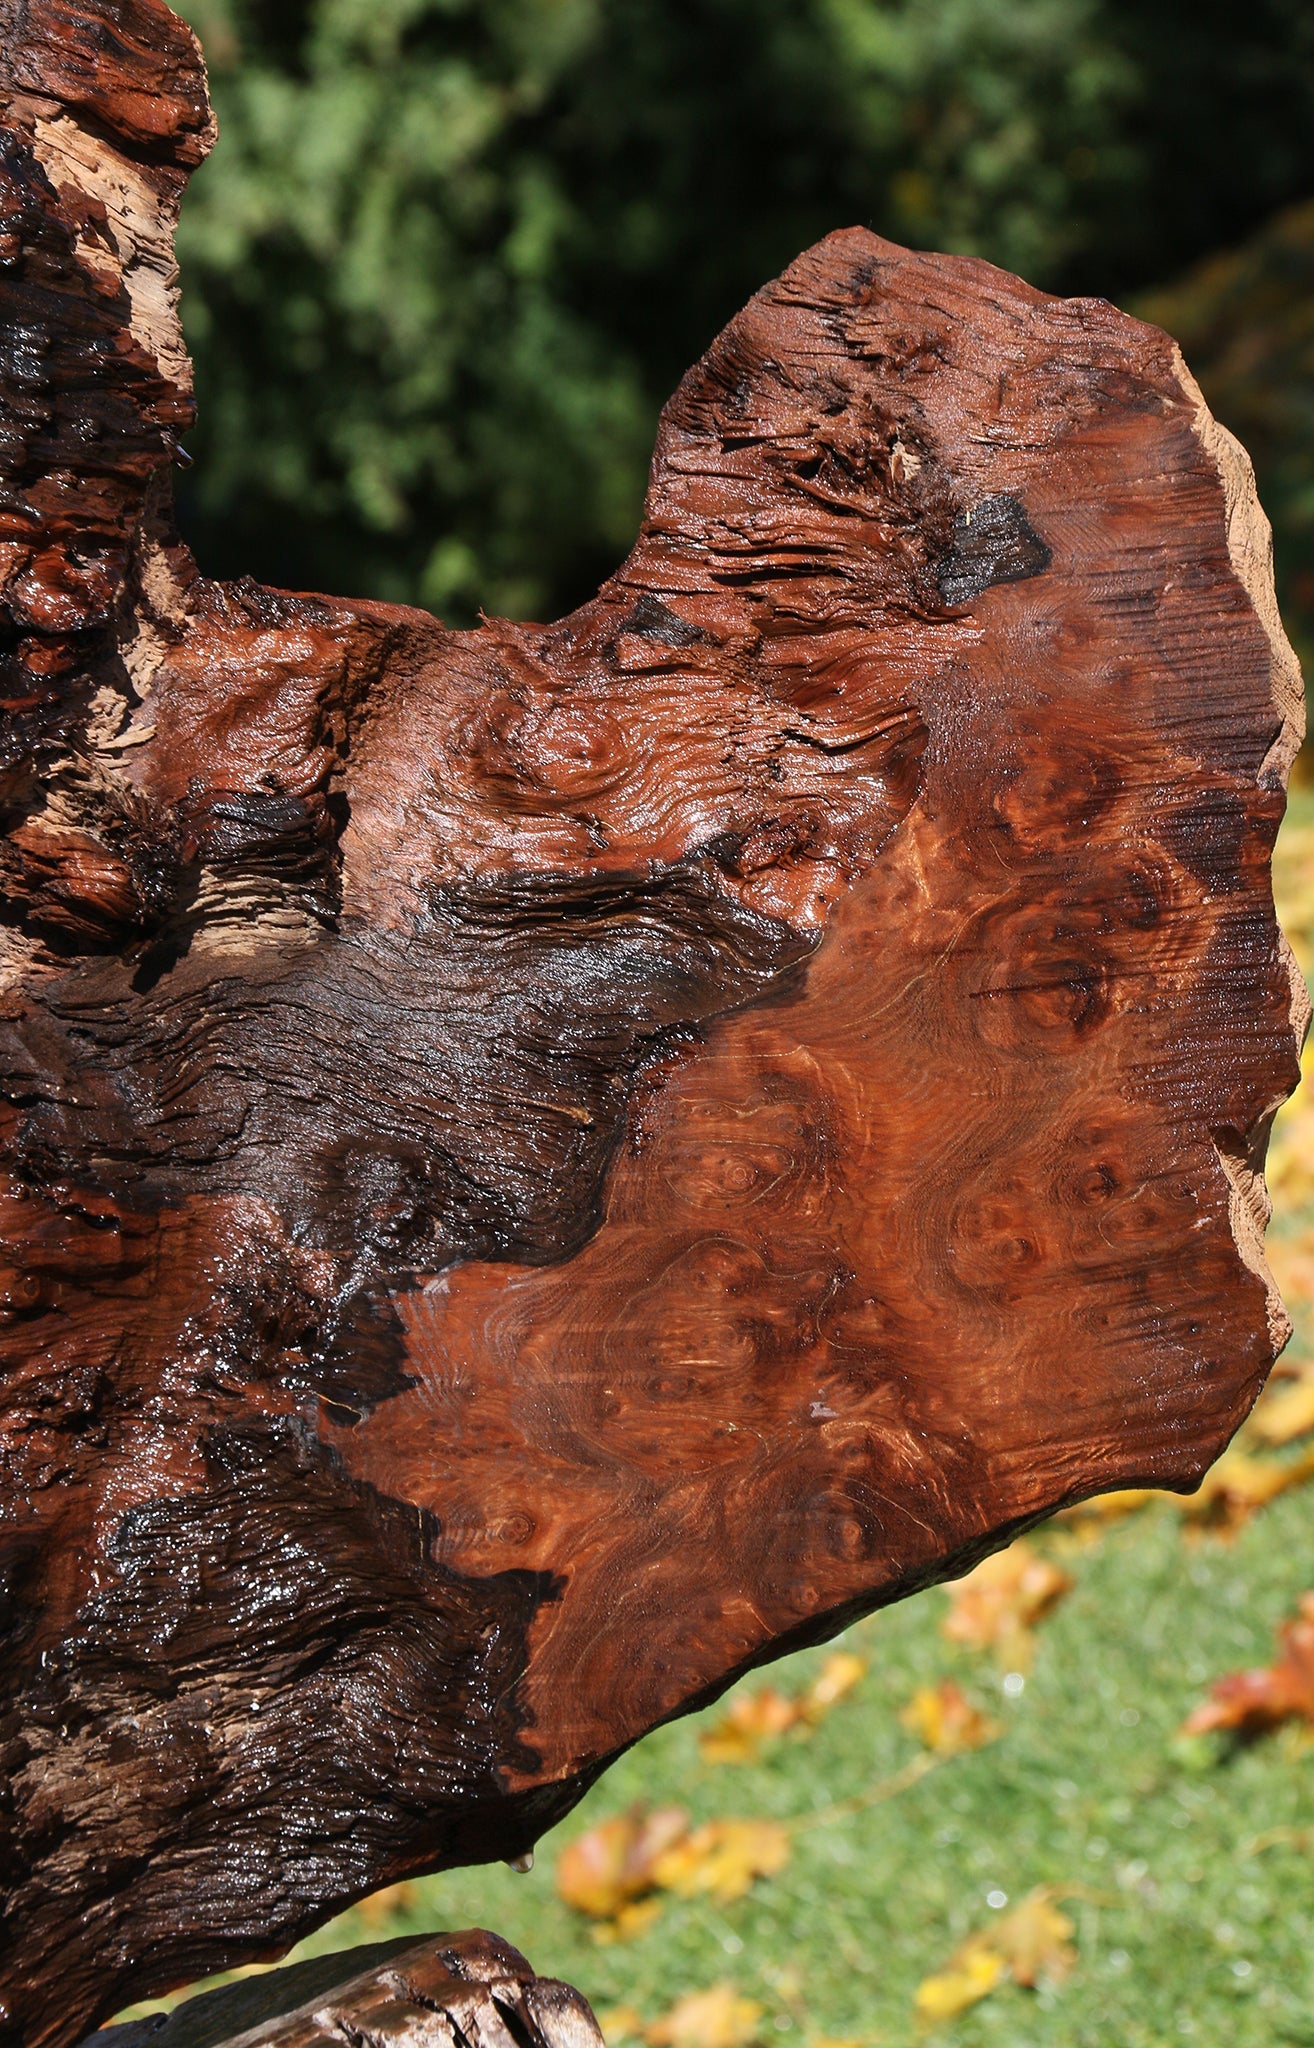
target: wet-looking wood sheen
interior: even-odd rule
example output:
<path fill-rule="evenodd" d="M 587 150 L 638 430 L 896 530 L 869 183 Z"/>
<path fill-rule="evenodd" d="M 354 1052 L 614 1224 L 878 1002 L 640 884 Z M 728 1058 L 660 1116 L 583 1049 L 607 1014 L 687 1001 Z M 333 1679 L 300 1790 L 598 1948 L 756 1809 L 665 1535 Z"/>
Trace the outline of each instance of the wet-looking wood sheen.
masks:
<path fill-rule="evenodd" d="M 1209 418 L 1169 339 L 1100 302 L 1053 300 L 979 262 L 908 253 L 858 229 L 830 236 L 757 295 L 688 375 L 663 414 L 640 539 L 598 597 L 561 622 L 452 632 L 416 610 L 206 582 L 171 531 L 168 474 L 192 411 L 170 245 L 182 184 L 213 135 L 192 37 L 156 0 L 0 0 L 0 692 L 3 696 L 0 1297 L 0 1871 L 2 2039 L 57 2048 L 128 1998 L 279 1947 L 351 1899 L 408 1871 L 523 1852 L 622 1746 L 753 1664 L 945 1574 L 1057 1505 L 1112 1485 L 1191 1485 L 1246 1412 L 1284 1334 L 1262 1257 L 1264 1137 L 1297 1072 L 1302 1000 L 1273 916 L 1268 861 L 1301 715 L 1246 459 Z"/>

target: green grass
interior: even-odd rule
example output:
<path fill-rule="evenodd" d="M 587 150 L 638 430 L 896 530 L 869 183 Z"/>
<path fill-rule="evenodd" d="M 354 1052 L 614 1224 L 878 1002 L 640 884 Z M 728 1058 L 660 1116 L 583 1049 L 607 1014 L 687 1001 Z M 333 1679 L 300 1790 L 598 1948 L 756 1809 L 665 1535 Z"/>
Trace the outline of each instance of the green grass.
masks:
<path fill-rule="evenodd" d="M 706 1715 L 659 1730 L 629 1754 L 540 1848 L 531 1875 L 490 1866 L 419 1881 L 401 1913 L 344 1915 L 295 1951 L 308 1956 L 403 1932 L 486 1925 L 521 1947 L 540 1971 L 573 1981 L 600 2009 L 625 2002 L 651 2022 L 681 1994 L 727 1980 L 766 2008 L 761 2041 L 802 2048 L 819 2033 L 897 2047 L 919 2041 L 912 1995 L 968 1931 L 991 1922 L 990 1891 L 1018 1900 L 1037 1884 L 1070 1887 L 1078 1966 L 1060 1987 L 1032 1993 L 1008 1984 L 933 2035 L 951 2048 L 1162 2048 L 1187 2042 L 1241 2048 L 1314 2043 L 1314 1856 L 1291 1844 L 1252 1849 L 1268 1830 L 1314 1826 L 1314 1753 L 1288 1732 L 1227 1755 L 1211 1742 L 1183 1743 L 1175 1731 L 1213 1676 L 1272 1657 L 1274 1627 L 1314 1583 L 1314 1488 L 1280 1498 L 1231 1540 L 1189 1537 L 1166 1502 L 1088 1537 L 1054 1526 L 1034 1539 L 1061 1558 L 1076 1587 L 1039 1631 L 1035 1665 L 1019 1697 L 1008 1697 L 990 1660 L 954 1649 L 939 1633 L 947 1596 L 937 1588 L 853 1629 L 845 1640 L 870 1658 L 867 1676 L 806 1742 L 782 1741 L 754 1767 L 705 1766 L 696 1739 Z M 563 1842 L 635 1801 L 684 1804 L 693 1816 L 806 1816 L 891 1777 L 918 1752 L 897 1716 L 916 1685 L 952 1675 L 1006 1727 L 991 1747 L 947 1760 L 894 1799 L 796 1834 L 790 1865 L 729 1908 L 672 1898 L 655 1926 L 632 1941 L 604 1947 L 554 1893 L 554 1865 Z M 1291 926 L 1307 939 L 1314 876 L 1287 875 Z M 776 1667 L 774 1682 L 802 1685 L 824 1653 L 812 1651 Z M 1276 1219 L 1280 1234 L 1311 1230 L 1314 1209 Z M 1302 796 L 1292 823 L 1314 821 L 1314 799 Z"/>
<path fill-rule="evenodd" d="M 703 1766 L 695 1739 L 704 1715 L 658 1731 L 627 1756 L 554 1834 L 544 1838 L 529 1876 L 494 1866 L 421 1880 L 410 1908 L 382 1923 L 349 1913 L 302 1946 L 305 1955 L 413 1929 L 488 1925 L 523 1949 L 541 1972 L 567 1977 L 601 2007 L 626 2001 L 651 2020 L 683 1992 L 727 1979 L 769 2009 L 764 2038 L 803 2043 L 813 2031 L 896 2045 L 917 2041 L 912 1994 L 967 1931 L 991 1920 L 988 1891 L 1018 1899 L 1036 1884 L 1072 1885 L 1079 1965 L 1062 1987 L 1033 1994 L 1008 1985 L 942 2030 L 946 2042 L 1029 2048 L 1149 2048 L 1170 2043 L 1314 2043 L 1314 1858 L 1287 1846 L 1246 1854 L 1253 1837 L 1275 1827 L 1314 1825 L 1314 1758 L 1281 1736 L 1222 1759 L 1210 1743 L 1181 1744 L 1174 1732 L 1211 1677 L 1240 1664 L 1269 1661 L 1273 1628 L 1313 1580 L 1314 1493 L 1304 1490 L 1275 1503 L 1231 1542 L 1185 1539 L 1172 1508 L 1158 1505 L 1087 1543 L 1053 1534 L 1077 1587 L 1040 1630 L 1035 1666 L 1020 1697 L 1009 1699 L 988 1659 L 956 1651 L 938 1633 L 946 1596 L 934 1590 L 849 1632 L 871 1659 L 868 1675 L 804 1744 L 786 1739 L 758 1766 Z M 790 1866 L 730 1908 L 673 1899 L 649 1933 L 605 1948 L 555 1895 L 552 1870 L 562 1842 L 635 1800 L 682 1803 L 695 1815 L 803 1815 L 891 1775 L 917 1751 L 897 1716 L 915 1684 L 953 1674 L 1006 1725 L 993 1746 L 945 1761 L 913 1788 L 882 1805 L 797 1835 Z M 788 1661 L 774 1676 L 801 1681 L 818 1663 L 816 1651 Z M 801 1994 L 781 1998 L 781 1970 L 798 1972 Z"/>

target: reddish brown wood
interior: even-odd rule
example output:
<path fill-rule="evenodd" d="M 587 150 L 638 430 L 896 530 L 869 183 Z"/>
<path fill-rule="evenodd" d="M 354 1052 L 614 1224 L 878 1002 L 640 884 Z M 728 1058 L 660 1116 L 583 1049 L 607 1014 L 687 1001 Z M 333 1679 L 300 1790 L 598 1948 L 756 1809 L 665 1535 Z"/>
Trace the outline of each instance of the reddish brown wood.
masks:
<path fill-rule="evenodd" d="M 211 133 L 192 41 L 156 0 L 3 0 L 4 586 L 3 1425 L 5 2040 L 60 2045 L 127 1998 L 274 1948 L 389 1878 L 525 1850 L 624 1745 L 756 1663 L 963 1566 L 1030 1520 L 1103 1487 L 1193 1484 L 1247 1410 L 1285 1330 L 1262 1259 L 1262 1154 L 1271 1113 L 1294 1083 L 1304 1001 L 1274 920 L 1267 865 L 1301 713 L 1245 457 L 1209 418 L 1169 339 L 1098 301 L 1055 301 L 979 262 L 909 253 L 855 229 L 809 250 L 718 337 L 665 409 L 640 540 L 597 599 L 553 627 L 496 621 L 462 635 L 413 610 L 204 581 L 170 530 L 168 471 L 192 404 L 172 300 L 170 229 L 185 174 Z"/>
<path fill-rule="evenodd" d="M 365 2048 L 603 2048 L 603 2039 L 588 2003 L 568 1985 L 536 1976 L 524 1957 L 509 1944 L 483 1931 L 404 1938 L 308 1961 L 206 1991 L 163 2014 L 109 2028 L 91 2037 L 85 2048 L 340 2048 L 353 2042 Z"/>

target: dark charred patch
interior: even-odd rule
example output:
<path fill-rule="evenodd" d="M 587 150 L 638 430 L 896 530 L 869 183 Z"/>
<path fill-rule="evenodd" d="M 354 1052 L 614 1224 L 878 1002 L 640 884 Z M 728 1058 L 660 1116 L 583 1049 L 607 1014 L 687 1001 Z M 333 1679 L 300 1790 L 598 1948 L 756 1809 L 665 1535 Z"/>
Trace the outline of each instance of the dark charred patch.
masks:
<path fill-rule="evenodd" d="M 1234 894 L 1244 882 L 1248 858 L 1267 857 L 1267 840 L 1255 832 L 1249 805 L 1235 786 L 1214 786 L 1203 791 L 1192 804 L 1167 806 L 1161 828 L 1164 841 L 1174 855 L 1213 892 L 1224 895 Z"/>
<path fill-rule="evenodd" d="M 955 519 L 951 552 L 938 568 L 937 579 L 942 597 L 950 605 L 966 604 L 993 585 L 1027 579 L 1043 573 L 1051 564 L 1051 550 L 1032 528 L 1020 501 L 1010 494 L 1000 493 L 987 498 Z"/>
<path fill-rule="evenodd" d="M 662 1038 L 763 996 L 777 977 L 807 957 L 812 940 L 738 905 L 699 861 L 652 876 L 585 884 L 553 876 L 433 898 L 431 918 L 402 936 L 354 930 L 320 943 L 242 955 L 239 963 L 190 954 L 144 994 L 134 993 L 120 964 L 86 962 L 49 996 L 44 1023 L 8 1024 L 0 1034 L 0 1095 L 21 1102 L 40 1076 L 42 1100 L 23 1110 L 18 1150 L 35 1169 L 154 1202 L 258 1193 L 296 1239 L 368 1259 L 380 1273 L 480 1256 L 545 1262 L 573 1255 L 595 1229 L 602 1182 L 638 1066 Z"/>
<path fill-rule="evenodd" d="M 617 624 L 617 632 L 630 632 L 659 644 L 677 647 L 689 646 L 706 640 L 707 636 L 701 628 L 682 618 L 652 593 L 644 592 Z"/>
<path fill-rule="evenodd" d="M 498 1825 L 502 1768 L 533 1769 L 517 1695 L 534 1612 L 557 1591 L 549 1574 L 516 1571 L 470 1580 L 432 1563 L 436 1523 L 422 1510 L 386 1499 L 343 1475 L 323 1448 L 291 1424 L 215 1434 L 205 1449 L 205 1483 L 195 1493 L 147 1501 L 124 1516 L 106 1547 L 112 1582 L 85 1603 L 59 1646 L 19 1679 L 13 1659 L 5 1667 L 14 1692 L 5 1745 L 10 1812 L 58 1798 L 69 1814 L 95 1810 L 98 1784 L 113 1781 L 123 1789 L 108 1833 L 101 1821 L 54 1875 L 40 1867 L 40 1829 L 20 1828 L 37 1862 L 10 1871 L 0 1977 L 19 1989 L 56 1963 L 48 1951 L 50 1886 L 97 1908 L 98 1940 L 79 1950 L 60 1935 L 59 1969 L 73 1982 L 78 2009 L 110 2010 L 135 1961 L 129 1940 L 112 1963 L 105 1923 L 167 1913 L 185 1884 L 188 1931 L 177 1953 L 178 1975 L 202 1974 L 222 1960 L 234 1940 L 258 1944 L 314 1918 L 325 1892 L 354 1896 L 419 1855 L 442 1862 L 450 1829 L 485 1814 L 481 1859 L 516 1853 L 524 1832 L 518 1815 Z M 444 1702 L 444 1712 L 416 1711 L 419 1701 Z"/>

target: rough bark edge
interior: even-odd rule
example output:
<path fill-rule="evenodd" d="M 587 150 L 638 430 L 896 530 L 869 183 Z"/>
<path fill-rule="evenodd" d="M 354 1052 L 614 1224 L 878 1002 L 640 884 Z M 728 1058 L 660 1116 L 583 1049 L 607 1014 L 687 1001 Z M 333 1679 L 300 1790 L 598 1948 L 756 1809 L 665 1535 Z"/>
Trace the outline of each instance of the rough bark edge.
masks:
<path fill-rule="evenodd" d="M 1271 523 L 1260 502 L 1252 460 L 1240 440 L 1212 415 L 1199 385 L 1174 342 L 1174 367 L 1186 397 L 1194 406 L 1193 430 L 1216 470 L 1224 492 L 1228 550 L 1234 572 L 1271 644 L 1271 696 L 1278 729 L 1258 770 L 1257 783 L 1284 789 L 1306 733 L 1306 702 L 1300 664 L 1282 622 L 1276 594 Z M 1291 1338 L 1292 1325 L 1266 1254 L 1265 1232 L 1273 1210 L 1263 1170 L 1269 1128 L 1286 1095 L 1263 1105 L 1251 1133 L 1252 1153 L 1244 1158 L 1215 1146 L 1229 1185 L 1229 1214 L 1238 1254 L 1266 1289 L 1268 1326 L 1276 1355 Z M 1297 1050 L 1303 1045 L 1313 1013 L 1310 992 L 1285 931 L 1277 924 L 1277 946 L 1290 991 L 1289 1019 Z"/>

